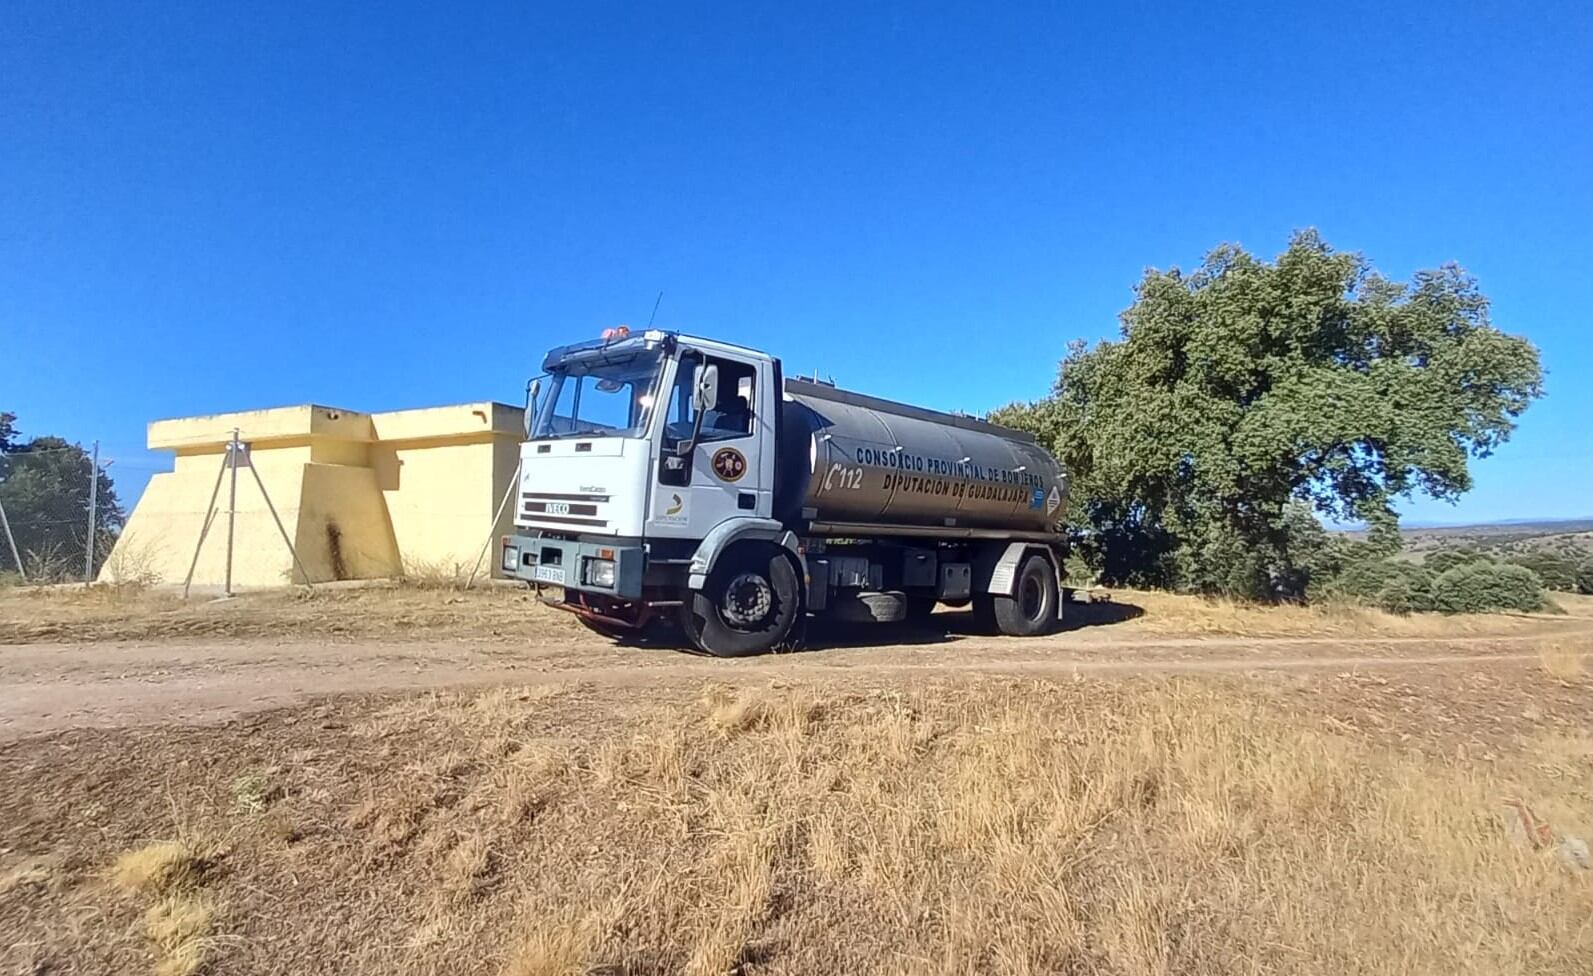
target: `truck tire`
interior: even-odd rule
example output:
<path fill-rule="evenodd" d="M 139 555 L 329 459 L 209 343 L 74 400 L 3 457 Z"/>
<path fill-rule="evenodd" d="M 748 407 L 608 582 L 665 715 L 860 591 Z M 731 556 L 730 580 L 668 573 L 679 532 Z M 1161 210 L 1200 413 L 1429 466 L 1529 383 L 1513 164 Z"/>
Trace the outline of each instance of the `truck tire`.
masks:
<path fill-rule="evenodd" d="M 789 557 L 777 547 L 761 544 L 745 544 L 733 548 L 721 557 L 700 591 L 693 592 L 682 607 L 681 626 L 693 646 L 716 657 L 742 657 L 766 652 L 782 645 L 788 639 L 800 612 L 800 593 L 798 575 Z"/>
<path fill-rule="evenodd" d="M 991 601 L 991 609 L 996 627 L 1001 634 L 1012 636 L 1036 636 L 1048 633 L 1055 629 L 1058 620 L 1059 596 L 1055 575 L 1048 560 L 1038 553 L 1031 553 L 1021 562 L 1014 580 L 1013 596 L 995 595 Z"/>

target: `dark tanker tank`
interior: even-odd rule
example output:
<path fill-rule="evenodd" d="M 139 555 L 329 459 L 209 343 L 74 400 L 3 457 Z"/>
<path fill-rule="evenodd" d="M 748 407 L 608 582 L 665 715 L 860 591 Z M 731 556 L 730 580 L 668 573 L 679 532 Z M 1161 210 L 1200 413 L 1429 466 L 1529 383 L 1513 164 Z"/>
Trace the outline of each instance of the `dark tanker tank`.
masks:
<path fill-rule="evenodd" d="M 1055 539 L 1068 487 L 1056 461 L 1027 434 L 969 417 L 932 411 L 803 380 L 787 380 L 778 441 L 781 445 L 779 487 L 776 500 L 781 520 L 806 522 L 822 533 L 890 529 L 904 535 L 923 534 L 946 538 L 979 537 L 999 531 L 1004 536 Z"/>

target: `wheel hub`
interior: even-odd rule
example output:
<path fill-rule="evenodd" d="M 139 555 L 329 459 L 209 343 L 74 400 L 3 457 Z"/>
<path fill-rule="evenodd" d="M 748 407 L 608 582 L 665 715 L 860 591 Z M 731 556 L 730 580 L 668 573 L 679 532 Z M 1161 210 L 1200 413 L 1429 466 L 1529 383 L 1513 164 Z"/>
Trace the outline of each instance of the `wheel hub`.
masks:
<path fill-rule="evenodd" d="M 1020 609 L 1025 617 L 1032 620 L 1038 618 L 1043 610 L 1044 598 L 1040 582 L 1030 579 L 1025 579 L 1020 588 Z"/>
<path fill-rule="evenodd" d="M 730 625 L 742 628 L 749 628 L 761 624 L 769 614 L 773 603 L 773 592 L 769 582 L 756 573 L 743 573 L 732 579 L 726 589 L 720 608 L 721 615 Z"/>

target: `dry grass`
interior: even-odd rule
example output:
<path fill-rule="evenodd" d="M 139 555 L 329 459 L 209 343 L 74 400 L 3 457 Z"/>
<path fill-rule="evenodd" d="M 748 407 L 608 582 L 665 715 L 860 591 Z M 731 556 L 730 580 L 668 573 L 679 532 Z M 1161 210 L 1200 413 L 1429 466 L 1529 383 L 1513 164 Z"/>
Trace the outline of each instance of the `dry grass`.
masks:
<path fill-rule="evenodd" d="M 1134 626 L 1159 635 L 1192 635 L 1254 637 L 1375 637 L 1438 638 L 1460 636 L 1506 635 L 1543 627 L 1542 618 L 1518 614 L 1447 615 L 1427 613 L 1400 615 L 1352 603 L 1326 602 L 1304 606 L 1271 606 L 1221 598 L 1209 598 L 1153 591 L 1116 591 L 1113 599 L 1142 608 L 1145 614 Z M 1560 597 L 1558 606 L 1578 614 L 1587 609 L 1582 603 Z"/>
<path fill-rule="evenodd" d="M 129 892 L 144 894 L 161 894 L 193 888 L 199 883 L 205 866 L 205 859 L 198 849 L 185 840 L 154 842 L 122 854 L 115 862 L 111 876 L 116 885 Z"/>
<path fill-rule="evenodd" d="M 165 896 L 147 909 L 144 916 L 144 931 L 157 954 L 156 976 L 191 976 L 201 969 L 210 951 L 212 922 L 215 910 L 210 901 L 202 895 L 184 892 Z"/>
<path fill-rule="evenodd" d="M 598 948 L 613 926 L 613 912 L 564 906 L 545 912 L 529 911 L 528 932 L 511 948 L 502 971 L 503 976 L 581 976 L 592 971 L 592 961 L 598 954 Z"/>
<path fill-rule="evenodd" d="M 190 842 L 179 840 L 153 842 L 119 855 L 111 871 L 111 879 L 120 888 L 149 902 L 143 916 L 143 931 L 156 956 L 156 976 L 191 976 L 202 968 L 210 951 L 212 921 L 216 911 L 212 899 L 201 890 L 209 858 Z"/>
<path fill-rule="evenodd" d="M 1585 662 L 1589 649 L 1587 641 L 1568 640 L 1546 641 L 1539 646 L 1540 664 L 1545 673 L 1562 682 L 1569 683 L 1580 680 L 1586 673 Z"/>
<path fill-rule="evenodd" d="M 185 602 L 177 590 L 113 585 L 0 588 L 0 644 L 69 641 L 136 640 L 195 637 L 423 638 L 512 639 L 563 632 L 575 626 L 564 615 L 547 609 L 521 588 L 479 584 L 466 592 L 446 585 L 329 585 L 309 592 L 301 588 L 244 593 L 227 601 L 197 596 Z"/>
<path fill-rule="evenodd" d="M 1049 683 L 985 678 L 899 688 L 712 686 L 676 697 L 594 698 L 584 689 L 439 694 L 374 704 L 319 734 L 323 749 L 271 747 L 272 780 L 283 792 L 261 816 L 237 808 L 230 779 L 198 770 L 175 817 L 230 834 L 226 871 L 206 872 L 193 845 L 161 843 L 123 855 L 113 875 L 146 900 L 143 932 L 172 976 L 212 965 L 225 972 L 492 973 L 516 976 L 591 973 L 1206 973 L 1578 972 L 1593 949 L 1593 876 L 1512 837 L 1502 797 L 1520 797 L 1561 836 L 1588 837 L 1593 829 L 1593 751 L 1586 732 L 1555 731 L 1484 762 L 1355 732 L 1241 684 L 1191 680 Z M 259 734 L 210 744 L 249 755 L 262 748 Z M 217 940 L 213 895 L 225 899 L 229 941 Z M 316 725 L 293 716 L 274 734 L 303 736 Z M 117 926 L 100 926 L 79 940 L 116 939 Z M 64 916 L 45 903 L 38 924 Z M 293 832 L 267 826 L 274 817 L 293 821 Z"/>
<path fill-rule="evenodd" d="M 1008 685 L 950 704 L 888 695 L 845 702 L 823 723 L 799 693 L 712 691 L 695 720 L 655 730 L 601 756 L 594 774 L 644 808 L 654 831 L 696 853 L 669 885 L 630 899 L 625 913 L 672 934 L 662 946 L 595 940 L 582 914 L 575 932 L 539 935 L 541 943 L 585 949 L 584 967 L 624 966 L 628 957 L 665 958 L 689 973 L 729 973 L 745 965 L 763 940 L 802 942 L 789 969 L 1030 972 L 1311 971 L 1329 972 L 1502 971 L 1520 963 L 1569 965 L 1589 937 L 1577 913 L 1593 909 L 1589 886 L 1550 861 L 1512 847 L 1495 816 L 1496 786 L 1472 772 L 1407 760 L 1357 741 L 1286 723 L 1263 706 L 1180 685 L 1134 696 L 1107 710 L 1077 711 L 1073 695 L 1047 686 Z M 792 898 L 820 906 L 800 922 L 775 917 L 776 904 Z M 1573 812 L 1582 830 L 1592 822 L 1585 802 Z M 822 934 L 838 927 L 849 941 L 832 945 Z"/>
<path fill-rule="evenodd" d="M 112 550 L 105 558 L 99 576 L 110 585 L 120 587 L 151 587 L 167 582 L 155 567 L 166 563 L 165 543 L 158 539 L 147 540 L 125 532 L 116 542 Z"/>
<path fill-rule="evenodd" d="M 1500 817 L 1499 794 L 1522 789 L 1481 770 L 1407 756 L 1358 738 L 1324 732 L 1252 699 L 1185 683 L 1120 689 L 995 682 L 970 693 L 839 695 L 822 701 L 809 690 L 709 688 L 687 712 L 655 714 L 591 748 L 517 750 L 507 757 L 438 757 L 368 800 L 382 811 L 366 827 L 374 844 L 393 846 L 377 823 L 385 815 L 413 828 L 400 843 L 424 849 L 426 832 L 464 829 L 448 812 L 468 804 L 438 786 L 472 777 L 484 810 L 529 787 L 542 797 L 534 823 L 554 845 L 520 857 L 503 820 L 471 820 L 476 833 L 438 861 L 442 891 L 471 891 L 468 908 L 431 907 L 437 953 L 493 909 L 473 886 L 489 849 L 506 852 L 498 909 L 516 921 L 478 936 L 505 941 L 502 972 L 519 975 L 605 971 L 725 973 L 745 970 L 803 972 L 1332 972 L 1562 971 L 1586 956 L 1593 886 L 1541 853 L 1514 847 Z M 452 714 L 458 733 L 515 722 L 516 700 L 493 695 L 484 704 L 422 705 L 427 722 Z M 1589 797 L 1563 789 L 1544 803 L 1572 831 L 1593 827 Z M 422 970 L 442 956 L 421 953 L 407 963 Z M 438 796 L 418 811 L 405 797 Z M 1588 774 L 1587 757 L 1563 759 Z"/>
<path fill-rule="evenodd" d="M 53 876 L 49 866 L 37 860 L 29 859 L 0 873 L 0 896 L 15 892 L 23 892 L 48 886 L 52 880 Z"/>
<path fill-rule="evenodd" d="M 401 580 L 407 586 L 424 589 L 463 590 L 468 583 L 482 584 L 484 575 L 490 576 L 490 568 L 484 558 L 473 572 L 470 562 L 438 560 L 433 561 L 406 559 L 403 564 Z"/>

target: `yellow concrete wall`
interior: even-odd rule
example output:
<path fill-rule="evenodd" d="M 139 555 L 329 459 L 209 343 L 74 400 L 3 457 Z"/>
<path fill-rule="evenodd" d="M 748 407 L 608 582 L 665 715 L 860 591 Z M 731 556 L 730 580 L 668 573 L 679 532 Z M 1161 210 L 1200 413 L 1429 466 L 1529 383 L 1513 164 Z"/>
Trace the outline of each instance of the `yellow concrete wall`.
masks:
<path fill-rule="evenodd" d="M 413 574 L 468 572 L 492 526 L 492 446 L 490 442 L 455 444 L 415 440 L 394 446 L 377 445 L 377 469 L 398 549 L 405 562 L 405 570 Z"/>
<path fill-rule="evenodd" d="M 100 573 L 101 580 L 140 578 L 152 582 L 181 583 L 195 554 L 223 456 L 216 454 L 168 473 L 156 475 L 137 504 L 113 552 Z M 246 467 L 238 471 L 233 551 L 233 583 L 240 586 L 285 586 L 292 560 L 254 479 Z M 254 461 L 277 512 L 290 532 L 297 523 L 301 503 L 304 464 L 281 463 L 258 451 Z M 201 585 L 220 584 L 225 578 L 230 477 L 223 477 L 216 503 L 217 512 L 194 567 L 194 580 Z"/>
<path fill-rule="evenodd" d="M 384 413 L 373 416 L 377 440 L 371 453 L 405 571 L 423 574 L 469 572 L 490 535 L 497 533 L 492 518 L 518 461 L 518 448 L 522 434 L 520 409 L 501 404 L 489 403 Z M 495 553 L 490 550 L 479 571 L 497 573 Z M 506 471 L 500 459 L 506 450 L 515 457 Z"/>
<path fill-rule="evenodd" d="M 371 414 L 312 405 L 158 421 L 150 425 L 149 446 L 175 452 L 173 472 L 155 475 L 130 516 L 121 540 L 100 574 L 104 581 L 133 578 L 180 584 L 188 570 L 234 427 L 239 433 L 311 581 L 395 576 L 404 571 L 467 573 L 489 535 L 508 530 L 509 515 L 494 529 L 493 514 L 515 471 L 520 435 L 520 409 L 491 402 Z M 235 588 L 278 586 L 301 579 L 248 466 L 239 471 L 232 576 Z M 195 565 L 194 583 L 207 586 L 224 582 L 229 478 L 223 477 L 216 500 L 218 513 Z M 481 563 L 481 572 L 496 572 L 495 548 Z"/>
<path fill-rule="evenodd" d="M 304 467 L 302 501 L 296 522 L 295 546 L 311 580 L 380 578 L 398 575 L 402 565 L 375 471 L 370 468 L 312 463 Z"/>

